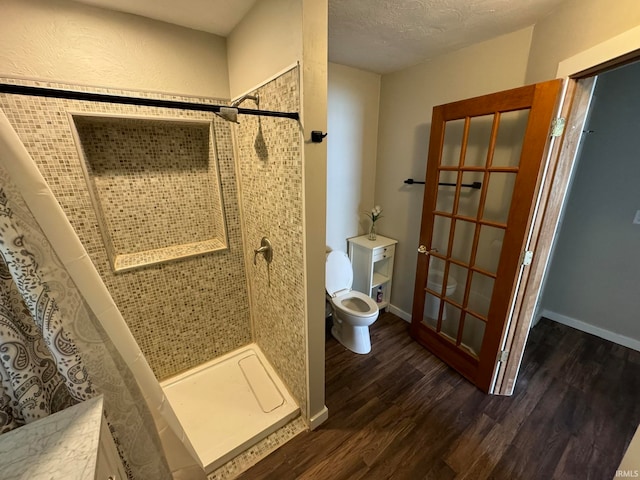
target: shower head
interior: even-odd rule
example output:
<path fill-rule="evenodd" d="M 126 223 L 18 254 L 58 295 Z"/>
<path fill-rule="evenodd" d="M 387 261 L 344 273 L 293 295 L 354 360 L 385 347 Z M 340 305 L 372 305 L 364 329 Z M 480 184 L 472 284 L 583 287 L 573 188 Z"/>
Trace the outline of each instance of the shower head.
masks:
<path fill-rule="evenodd" d="M 220 107 L 219 112 L 213 112 L 217 115 L 225 120 L 235 123 L 240 123 L 237 121 L 238 109 L 233 107 Z"/>
<path fill-rule="evenodd" d="M 259 107 L 259 96 L 257 95 L 252 95 L 246 94 L 241 97 L 230 103 L 232 107 L 236 107 L 238 106 L 246 100 L 253 100 Z"/>
<path fill-rule="evenodd" d="M 219 111 L 215 114 L 226 120 L 234 123 L 238 123 L 237 118 L 239 111 L 238 106 L 246 100 L 253 100 L 259 107 L 259 99 L 258 95 L 252 95 L 246 94 L 232 102 L 229 107 L 220 107 Z"/>

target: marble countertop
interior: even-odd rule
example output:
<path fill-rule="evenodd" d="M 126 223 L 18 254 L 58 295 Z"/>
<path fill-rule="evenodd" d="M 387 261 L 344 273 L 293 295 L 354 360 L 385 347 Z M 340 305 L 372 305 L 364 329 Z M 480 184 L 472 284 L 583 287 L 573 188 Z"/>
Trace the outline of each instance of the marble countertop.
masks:
<path fill-rule="evenodd" d="M 99 396 L 4 434 L 0 436 L 0 477 L 4 480 L 64 480 L 82 480 L 94 478 L 97 458 L 103 407 L 103 397 Z"/>

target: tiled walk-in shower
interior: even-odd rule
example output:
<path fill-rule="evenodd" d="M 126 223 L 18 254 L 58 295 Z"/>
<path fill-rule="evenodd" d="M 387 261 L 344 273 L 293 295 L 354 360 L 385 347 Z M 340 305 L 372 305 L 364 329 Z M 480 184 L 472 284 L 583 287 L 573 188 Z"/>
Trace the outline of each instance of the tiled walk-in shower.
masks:
<path fill-rule="evenodd" d="M 302 164 L 300 124 L 292 119 L 239 116 L 236 127 L 212 113 L 8 94 L 0 94 L 0 105 L 39 168 L 81 240 L 159 381 L 167 380 L 254 342 L 303 413 L 306 409 L 307 387 L 302 203 Z M 299 75 L 297 66 L 257 89 L 261 110 L 299 111 Z M 127 92 L 2 78 L 4 82 L 114 94 L 221 104 L 220 100 L 187 98 L 140 92 Z M 268 266 L 260 259 L 253 264 L 253 249 L 258 247 L 263 236 L 269 237 L 274 247 L 274 261 Z"/>

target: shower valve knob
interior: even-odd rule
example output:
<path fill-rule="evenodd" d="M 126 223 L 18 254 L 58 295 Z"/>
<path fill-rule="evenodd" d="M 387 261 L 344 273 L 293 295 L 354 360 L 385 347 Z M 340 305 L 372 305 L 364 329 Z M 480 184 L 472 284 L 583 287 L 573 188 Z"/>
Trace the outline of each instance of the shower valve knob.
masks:
<path fill-rule="evenodd" d="M 257 265 L 257 258 L 258 254 L 262 254 L 268 264 L 272 262 L 273 256 L 273 251 L 272 246 L 270 240 L 266 237 L 261 238 L 261 246 L 257 249 L 254 250 L 254 265 Z"/>

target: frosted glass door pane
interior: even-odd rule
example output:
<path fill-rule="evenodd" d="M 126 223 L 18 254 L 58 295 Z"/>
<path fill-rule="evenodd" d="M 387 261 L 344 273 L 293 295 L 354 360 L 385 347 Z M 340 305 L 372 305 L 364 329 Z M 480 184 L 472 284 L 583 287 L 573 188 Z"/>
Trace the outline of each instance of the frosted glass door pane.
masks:
<path fill-rule="evenodd" d="M 444 272 L 445 266 L 445 261 L 439 258 L 430 255 L 429 260 L 429 272 L 437 271 L 442 272 Z"/>
<path fill-rule="evenodd" d="M 479 356 L 486 326 L 485 322 L 471 315 L 467 314 L 465 317 L 461 342 L 465 346 L 476 356 Z"/>
<path fill-rule="evenodd" d="M 460 162 L 460 155 L 464 129 L 465 120 L 463 119 L 445 122 L 445 127 L 444 140 L 441 161 L 441 166 L 458 166 Z"/>
<path fill-rule="evenodd" d="M 481 227 L 475 262 L 475 266 L 488 272 L 496 274 L 502 250 L 502 246 L 505 230 L 501 228 L 497 228 L 485 225 L 482 225 Z"/>
<path fill-rule="evenodd" d="M 455 224 L 454 239 L 451 257 L 463 263 L 468 264 L 470 260 L 476 223 L 460 220 L 456 220 Z"/>
<path fill-rule="evenodd" d="M 508 112 L 501 114 L 492 164 L 494 166 L 500 166 L 517 167 L 519 164 L 522 147 L 529 116 L 529 110 L 523 110 Z"/>
<path fill-rule="evenodd" d="M 493 123 L 494 115 L 487 115 L 485 116 L 475 117 L 471 118 L 470 123 L 467 145 L 467 149 L 464 161 L 464 166 L 469 166 L 484 167 L 487 162 L 487 157 L 490 141 Z"/>
<path fill-rule="evenodd" d="M 423 323 L 429 327 L 435 330 L 437 326 L 437 322 L 439 311 L 440 300 L 435 296 L 431 293 L 425 292 L 425 298 L 423 318 Z"/>
<path fill-rule="evenodd" d="M 447 217 L 445 217 L 438 215 L 434 215 L 434 221 L 431 248 L 444 255 L 446 255 L 448 250 L 448 244 L 450 231 L 451 219 Z"/>
<path fill-rule="evenodd" d="M 455 185 L 452 186 L 439 185 L 436 202 L 436 211 L 452 214 L 455 196 L 457 177 L 457 171 L 441 171 L 439 177 L 439 183 L 450 183 Z"/>
<path fill-rule="evenodd" d="M 494 286 L 494 279 L 485 275 L 481 274 L 477 272 L 473 272 L 467 308 L 480 316 L 487 318 L 488 313 Z"/>
<path fill-rule="evenodd" d="M 440 292 L 437 287 L 432 281 L 428 281 L 427 286 L 428 289 L 434 292 L 434 293 L 425 292 L 425 301 L 423 313 L 423 322 L 428 326 L 435 329 L 437 325 L 437 321 L 439 313 L 440 301 L 439 296 Z M 437 276 L 443 273 L 445 268 L 445 261 L 436 257 L 430 256 L 429 259 L 429 279 L 433 276 Z"/>
<path fill-rule="evenodd" d="M 462 187 L 460 191 L 457 215 L 475 218 L 477 217 L 480 198 L 481 194 L 481 190 L 468 187 Z M 480 172 L 464 172 L 462 176 L 462 185 L 472 184 L 475 182 L 482 182 L 484 178 L 484 173 Z"/>
<path fill-rule="evenodd" d="M 485 204 L 483 219 L 494 222 L 506 224 L 507 221 L 516 178 L 516 173 L 510 173 L 492 172 L 490 176 Z"/>
<path fill-rule="evenodd" d="M 461 305 L 463 304 L 465 287 L 468 273 L 468 269 L 455 264 L 450 263 L 447 281 L 447 290 L 445 293 L 447 298 Z"/>
<path fill-rule="evenodd" d="M 461 311 L 456 307 L 452 305 L 445 302 L 444 304 L 444 308 L 440 331 L 447 336 L 454 342 L 456 342 L 459 328 L 460 317 Z"/>

